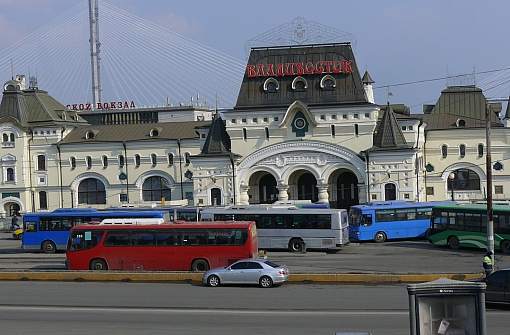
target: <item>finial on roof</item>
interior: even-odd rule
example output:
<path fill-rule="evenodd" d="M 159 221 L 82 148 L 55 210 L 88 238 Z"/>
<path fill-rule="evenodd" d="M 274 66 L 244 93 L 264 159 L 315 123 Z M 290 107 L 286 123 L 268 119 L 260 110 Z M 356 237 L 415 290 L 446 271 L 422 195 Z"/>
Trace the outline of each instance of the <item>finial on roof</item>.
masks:
<path fill-rule="evenodd" d="M 364 85 L 368 85 L 374 83 L 373 79 L 371 77 L 368 72 L 369 71 L 365 71 L 365 72 L 362 78 L 362 82 Z"/>

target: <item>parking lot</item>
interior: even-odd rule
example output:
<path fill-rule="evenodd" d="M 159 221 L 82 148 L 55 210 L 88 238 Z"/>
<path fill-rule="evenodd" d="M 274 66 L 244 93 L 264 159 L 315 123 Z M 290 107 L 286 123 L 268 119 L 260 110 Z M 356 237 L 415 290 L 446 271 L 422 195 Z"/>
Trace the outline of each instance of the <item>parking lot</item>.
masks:
<path fill-rule="evenodd" d="M 383 274 L 444 273 L 482 273 L 483 250 L 469 249 L 453 250 L 447 247 L 441 247 L 432 245 L 425 240 L 413 240 L 409 241 L 390 241 L 382 244 L 372 243 L 351 243 L 336 253 L 326 253 L 322 251 L 308 250 L 304 253 L 292 253 L 282 250 L 267 250 L 267 258 L 274 262 L 287 265 L 293 273 L 379 273 Z M 65 270 L 65 253 L 47 254 L 39 252 L 26 252 L 21 249 L 21 241 L 14 239 L 8 231 L 0 231 L 0 269 L 7 270 Z M 496 252 L 495 263 L 496 269 L 510 267 L 510 255 L 504 255 Z"/>

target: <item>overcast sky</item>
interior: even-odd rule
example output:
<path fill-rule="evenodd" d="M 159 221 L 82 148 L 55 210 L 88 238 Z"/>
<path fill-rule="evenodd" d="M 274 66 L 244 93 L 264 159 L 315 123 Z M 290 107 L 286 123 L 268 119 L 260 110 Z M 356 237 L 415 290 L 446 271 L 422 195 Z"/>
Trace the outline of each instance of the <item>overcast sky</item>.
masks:
<path fill-rule="evenodd" d="M 472 0 L 442 1 L 431 0 L 425 1 L 401 0 L 390 1 L 292 0 L 259 0 L 255 1 L 229 0 L 108 0 L 106 2 L 200 43 L 242 60 L 246 60 L 245 43 L 255 37 L 299 17 L 349 33 L 356 37 L 357 43 L 354 49 L 356 59 L 361 75 L 367 69 L 375 82 L 376 103 L 385 104 L 389 89 L 392 103 L 403 103 L 412 108 L 414 113 L 421 112 L 423 104 L 434 104 L 446 85 L 446 76 L 477 73 L 475 82 L 479 83 L 491 75 L 483 72 L 506 69 L 510 64 L 510 45 L 508 41 L 510 4 L 509 0 L 496 0 L 485 2 Z M 14 44 L 18 40 L 39 29 L 84 0 L 0 0 L 0 51 Z"/>

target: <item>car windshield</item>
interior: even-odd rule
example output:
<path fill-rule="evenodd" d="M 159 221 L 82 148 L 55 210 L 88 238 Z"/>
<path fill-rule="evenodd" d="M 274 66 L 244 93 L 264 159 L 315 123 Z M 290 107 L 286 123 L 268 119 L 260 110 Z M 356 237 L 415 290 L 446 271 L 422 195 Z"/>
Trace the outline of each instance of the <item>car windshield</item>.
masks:
<path fill-rule="evenodd" d="M 265 261 L 264 263 L 274 268 L 280 267 L 280 266 L 276 264 L 269 261 Z"/>

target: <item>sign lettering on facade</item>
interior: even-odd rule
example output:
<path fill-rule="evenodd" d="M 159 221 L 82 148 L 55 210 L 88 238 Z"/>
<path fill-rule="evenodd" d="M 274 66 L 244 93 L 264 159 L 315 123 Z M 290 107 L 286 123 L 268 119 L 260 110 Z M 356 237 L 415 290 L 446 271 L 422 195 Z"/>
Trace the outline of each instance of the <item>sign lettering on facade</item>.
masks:
<path fill-rule="evenodd" d="M 121 100 L 117 102 L 98 102 L 96 108 L 98 110 L 107 110 L 120 109 L 124 109 L 137 108 L 134 101 L 129 102 L 127 101 L 122 102 Z M 80 104 L 69 104 L 65 106 L 70 110 L 81 111 L 88 110 L 92 110 L 94 104 L 90 103 L 82 103 Z"/>
<path fill-rule="evenodd" d="M 247 65 L 247 75 L 249 78 L 258 77 L 271 77 L 301 75 L 321 74 L 340 73 L 353 73 L 352 64 L 352 60 L 337 60 L 333 61 L 324 61 L 310 62 L 302 63 L 304 62 L 287 63 L 265 64 Z"/>

